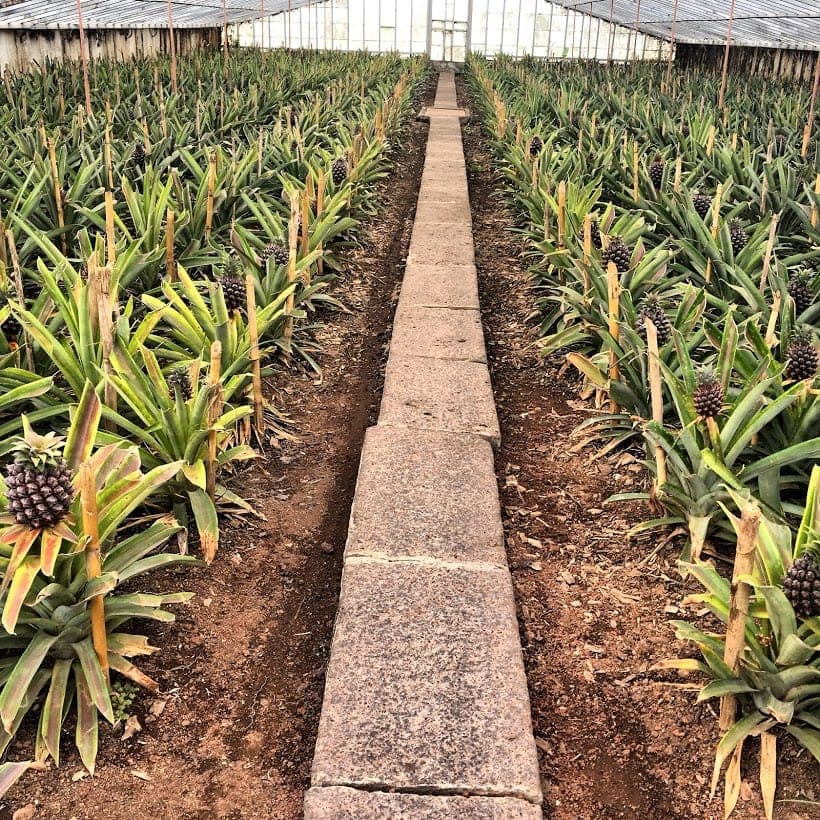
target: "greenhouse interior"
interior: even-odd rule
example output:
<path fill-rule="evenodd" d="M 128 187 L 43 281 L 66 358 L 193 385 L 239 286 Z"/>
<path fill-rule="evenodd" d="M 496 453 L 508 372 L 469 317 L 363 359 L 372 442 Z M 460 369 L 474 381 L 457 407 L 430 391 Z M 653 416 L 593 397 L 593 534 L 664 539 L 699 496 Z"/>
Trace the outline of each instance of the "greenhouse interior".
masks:
<path fill-rule="evenodd" d="M 51 0 L 0 0 L 0 120 L 6 130 L 0 182 L 0 817 L 10 820 L 444 820 L 820 820 L 820 0 Z"/>

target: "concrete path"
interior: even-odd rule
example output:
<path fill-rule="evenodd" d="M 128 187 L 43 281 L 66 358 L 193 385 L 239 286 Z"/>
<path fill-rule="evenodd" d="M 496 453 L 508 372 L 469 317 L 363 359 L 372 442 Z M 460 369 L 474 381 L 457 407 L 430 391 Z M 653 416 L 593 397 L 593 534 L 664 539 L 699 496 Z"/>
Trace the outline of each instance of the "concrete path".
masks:
<path fill-rule="evenodd" d="M 442 72 L 430 118 L 429 141 L 407 267 L 396 314 L 379 421 L 366 435 L 349 529 L 341 591 L 310 787 L 305 800 L 305 820 L 392 818 L 520 820 L 541 819 L 541 789 L 511 579 L 507 566 L 492 450 L 500 438 L 481 325 L 467 181 L 453 72 Z"/>

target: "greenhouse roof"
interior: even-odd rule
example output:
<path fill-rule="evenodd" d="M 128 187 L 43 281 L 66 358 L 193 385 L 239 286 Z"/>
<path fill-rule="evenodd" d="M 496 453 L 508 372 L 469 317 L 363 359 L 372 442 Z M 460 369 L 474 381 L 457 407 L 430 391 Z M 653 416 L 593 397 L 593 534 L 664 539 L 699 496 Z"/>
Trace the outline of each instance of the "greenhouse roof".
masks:
<path fill-rule="evenodd" d="M 820 50 L 820 0 L 735 0 L 732 30 L 732 43 L 736 45 L 813 50 Z M 675 2 L 671 0 L 553 0 L 559 5 L 600 18 L 618 23 L 667 40 L 671 40 Z M 678 42 L 700 44 L 721 44 L 725 42 L 731 0 L 679 0 L 675 25 L 675 38 Z"/>
<path fill-rule="evenodd" d="M 168 0 L 82 0 L 83 25 L 88 29 L 131 28 L 168 28 Z M 46 3 L 41 0 L 19 0 L 0 8 L 0 29 L 42 30 L 47 29 L 78 29 L 77 0 L 52 0 Z M 171 0 L 174 28 L 193 28 L 216 27 L 223 25 L 223 0 Z M 306 4 L 306 0 L 264 0 L 225 0 L 226 16 L 229 23 L 240 22 L 261 17 L 263 8 L 265 15 L 287 10 L 289 6 L 296 7 Z"/>

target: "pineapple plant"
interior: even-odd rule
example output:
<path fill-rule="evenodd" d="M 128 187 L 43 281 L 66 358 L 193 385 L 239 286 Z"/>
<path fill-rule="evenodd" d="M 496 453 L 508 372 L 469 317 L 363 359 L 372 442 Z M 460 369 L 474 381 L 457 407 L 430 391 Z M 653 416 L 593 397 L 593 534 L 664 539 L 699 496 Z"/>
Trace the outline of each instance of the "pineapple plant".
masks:
<path fill-rule="evenodd" d="M 739 220 L 733 220 L 729 227 L 729 233 L 733 254 L 736 255 L 741 252 L 748 242 L 748 235 Z"/>
<path fill-rule="evenodd" d="M 614 236 L 609 239 L 609 243 L 602 253 L 602 265 L 605 270 L 610 262 L 614 262 L 619 273 L 625 273 L 630 269 L 631 263 L 631 252 L 620 237 Z"/>
<path fill-rule="evenodd" d="M 55 526 L 67 516 L 74 495 L 73 476 L 62 457 L 65 438 L 50 432 L 43 436 L 35 433 L 25 415 L 23 421 L 24 432 L 13 447 L 14 461 L 5 468 L 8 506 L 17 523 L 34 530 Z"/>
<path fill-rule="evenodd" d="M 807 550 L 798 558 L 794 562 L 783 578 L 783 592 L 797 615 L 806 618 L 820 616 L 820 555 L 816 549 L 812 551 Z"/>
<path fill-rule="evenodd" d="M 820 356 L 814 344 L 811 331 L 807 329 L 797 331 L 793 334 L 786 351 L 786 365 L 785 372 L 788 378 L 797 381 L 813 379 L 817 373 Z"/>
<path fill-rule="evenodd" d="M 534 158 L 538 156 L 541 152 L 543 148 L 543 140 L 537 135 L 532 137 L 529 143 L 528 148 L 529 155 Z"/>
<path fill-rule="evenodd" d="M 261 266 L 264 268 L 270 258 L 273 258 L 277 266 L 286 266 L 289 260 L 289 251 L 285 246 L 275 243 L 270 243 L 261 251 L 260 258 Z"/>
<path fill-rule="evenodd" d="M 636 324 L 636 331 L 646 343 L 647 338 L 646 321 L 649 318 L 655 326 L 657 333 L 657 340 L 659 347 L 667 343 L 672 338 L 672 325 L 665 313 L 657 297 L 649 296 L 645 301 L 643 306 L 640 311 Z"/>
<path fill-rule="evenodd" d="M 787 287 L 788 294 L 794 299 L 795 309 L 795 315 L 799 316 L 813 305 L 815 300 L 815 296 L 811 284 L 811 277 L 809 271 L 803 269 L 799 269 L 790 275 Z"/>
<path fill-rule="evenodd" d="M 185 401 L 189 400 L 192 396 L 192 386 L 188 369 L 183 367 L 172 370 L 166 379 L 171 399 L 178 395 Z"/>
<path fill-rule="evenodd" d="M 665 163 L 658 157 L 649 167 L 649 174 L 652 184 L 656 191 L 659 191 L 662 185 L 665 167 Z"/>
<path fill-rule="evenodd" d="M 720 413 L 723 405 L 724 397 L 723 389 L 714 372 L 710 369 L 702 369 L 697 375 L 697 384 L 692 396 L 692 400 L 696 413 L 704 419 L 713 419 Z"/>
<path fill-rule="evenodd" d="M 692 203 L 696 212 L 701 219 L 705 220 L 712 205 L 712 197 L 700 191 L 696 191 L 692 196 Z"/>
<path fill-rule="evenodd" d="M 348 173 L 348 165 L 345 159 L 339 158 L 332 163 L 331 172 L 333 181 L 336 186 L 340 185 L 347 179 Z"/>

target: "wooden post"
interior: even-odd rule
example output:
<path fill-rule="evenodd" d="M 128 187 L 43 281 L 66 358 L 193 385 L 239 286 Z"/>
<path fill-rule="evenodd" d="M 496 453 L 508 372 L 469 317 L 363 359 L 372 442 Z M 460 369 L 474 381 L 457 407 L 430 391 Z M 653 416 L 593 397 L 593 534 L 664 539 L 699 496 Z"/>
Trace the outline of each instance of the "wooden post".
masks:
<path fill-rule="evenodd" d="M 731 0 L 730 4 L 725 45 L 723 65 L 718 104 L 718 108 L 722 109 L 724 105 L 726 87 L 727 83 L 728 69 L 731 39 L 732 28 L 735 4 L 735 0 Z"/>
<path fill-rule="evenodd" d="M 614 262 L 609 262 L 607 266 L 609 321 L 609 333 L 617 343 L 619 339 L 620 332 L 619 325 L 620 301 L 620 289 L 618 268 Z M 619 377 L 619 369 L 616 350 L 610 350 L 609 357 L 609 376 L 611 381 L 617 381 Z M 616 401 L 610 397 L 610 409 L 613 414 L 619 412 L 619 407 Z"/>
<path fill-rule="evenodd" d="M 806 125 L 804 129 L 803 140 L 801 154 L 803 158 L 807 157 L 810 142 L 813 128 L 815 107 L 818 94 L 818 88 L 820 88 L 820 51 L 818 51 L 815 67 L 813 86 L 810 101 L 809 111 Z"/>
<path fill-rule="evenodd" d="M 81 55 L 85 100 L 85 108 L 87 116 L 91 117 L 92 113 L 91 95 L 88 68 L 88 54 L 84 26 L 81 0 L 76 0 L 78 20 L 78 25 Z"/>
<path fill-rule="evenodd" d="M 175 255 L 174 251 L 175 245 L 175 211 L 170 207 L 168 207 L 166 217 L 166 251 L 165 255 L 166 263 L 166 272 L 169 282 L 175 282 L 177 277 L 176 274 Z"/>
<path fill-rule="evenodd" d="M 178 88 L 176 49 L 175 36 L 173 23 L 172 4 L 172 0 L 168 0 L 168 18 L 169 44 L 171 67 L 171 84 L 173 92 L 177 94 Z"/>
<path fill-rule="evenodd" d="M 656 326 L 648 316 L 644 318 L 647 335 L 648 357 L 648 372 L 653 422 L 654 421 L 662 426 L 664 421 L 663 408 L 663 399 L 659 351 Z M 657 470 L 656 483 L 656 493 L 661 490 L 667 479 L 665 450 L 659 445 L 655 445 L 655 458 Z"/>
<path fill-rule="evenodd" d="M 672 65 L 676 42 L 676 28 L 679 0 L 675 0 L 673 10 L 673 16 L 670 34 L 670 45 L 668 58 L 667 71 L 663 89 L 664 92 L 668 91 L 668 87 L 670 82 Z"/>
<path fill-rule="evenodd" d="M 89 581 L 101 576 L 101 556 L 99 534 L 96 486 L 96 480 L 90 462 L 86 461 L 81 465 L 79 478 L 83 526 L 83 531 L 86 538 L 85 549 L 86 576 Z M 110 686 L 110 676 L 104 602 L 104 595 L 100 594 L 90 598 L 89 605 L 93 648 L 107 682 Z"/>
<path fill-rule="evenodd" d="M 752 574 L 754 567 L 760 520 L 760 511 L 756 506 L 748 505 L 742 509 L 732 578 L 729 617 L 727 624 L 724 661 L 733 672 L 737 672 L 741 656 L 745 647 L 746 620 L 748 613 L 752 587 L 740 579 Z M 719 726 L 724 733 L 735 723 L 737 704 L 735 696 L 730 695 L 721 698 Z"/>
<path fill-rule="evenodd" d="M 246 278 L 246 292 L 248 327 L 250 342 L 249 356 L 252 366 L 252 381 L 254 416 L 254 424 L 257 434 L 261 437 L 264 431 L 265 423 L 264 414 L 259 343 L 254 280 L 252 275 L 248 274 Z"/>
<path fill-rule="evenodd" d="M 214 341 L 211 346 L 210 353 L 210 364 L 208 388 L 210 393 L 207 417 L 208 428 L 207 441 L 206 474 L 206 490 L 211 499 L 215 499 L 217 467 L 218 433 L 215 424 L 222 412 L 221 365 L 222 348 L 220 341 Z M 206 560 L 209 564 L 213 557 L 206 556 Z"/>

